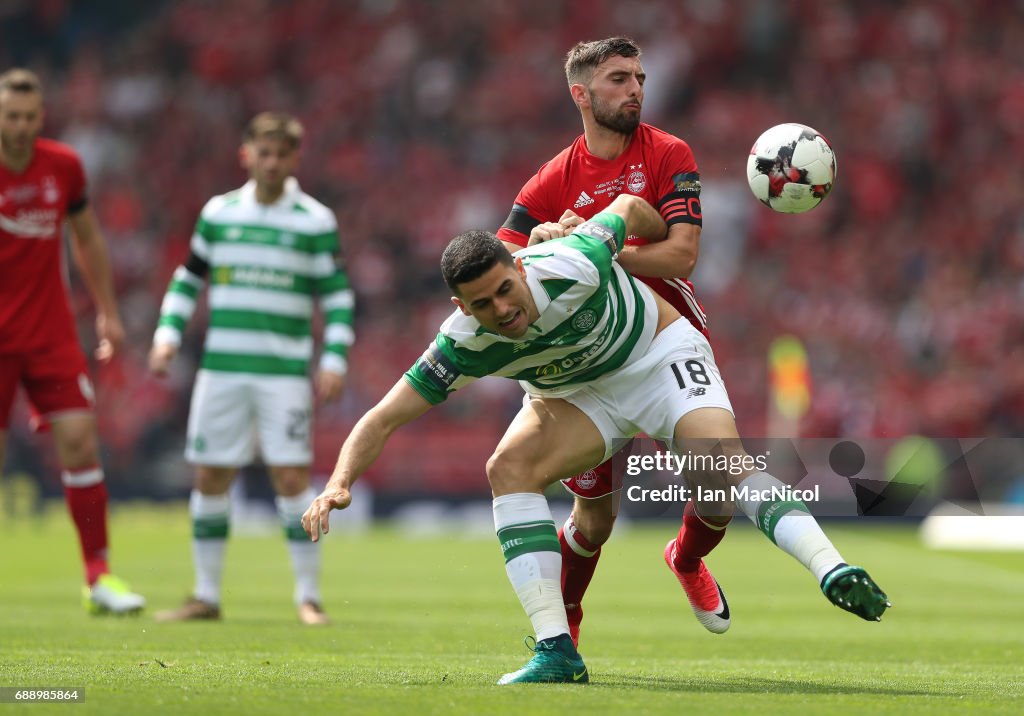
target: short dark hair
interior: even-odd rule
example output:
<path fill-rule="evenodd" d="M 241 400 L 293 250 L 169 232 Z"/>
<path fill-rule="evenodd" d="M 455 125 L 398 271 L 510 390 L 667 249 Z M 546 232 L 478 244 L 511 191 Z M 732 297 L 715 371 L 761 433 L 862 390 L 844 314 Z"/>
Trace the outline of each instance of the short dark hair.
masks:
<path fill-rule="evenodd" d="M 578 84 L 587 84 L 590 80 L 595 69 L 604 62 L 613 56 L 632 57 L 637 57 L 641 56 L 641 50 L 635 41 L 626 37 L 613 37 L 600 40 L 580 42 L 570 49 L 566 56 L 565 71 L 569 85 Z"/>
<path fill-rule="evenodd" d="M 293 149 L 298 147 L 301 143 L 304 131 L 302 125 L 295 117 L 283 112 L 264 112 L 257 115 L 249 122 L 243 135 L 243 142 L 248 143 L 264 137 L 280 139 L 288 143 Z"/>
<path fill-rule="evenodd" d="M 7 91 L 26 93 L 36 92 L 41 94 L 42 90 L 42 85 L 38 76 L 30 70 L 22 68 L 13 68 L 0 75 L 0 92 Z"/>
<path fill-rule="evenodd" d="M 481 230 L 472 230 L 460 234 L 451 240 L 444 251 L 441 260 L 441 271 L 446 284 L 453 293 L 459 294 L 459 285 L 475 280 L 499 263 L 509 266 L 514 265 L 513 257 L 501 241 L 492 233 Z"/>

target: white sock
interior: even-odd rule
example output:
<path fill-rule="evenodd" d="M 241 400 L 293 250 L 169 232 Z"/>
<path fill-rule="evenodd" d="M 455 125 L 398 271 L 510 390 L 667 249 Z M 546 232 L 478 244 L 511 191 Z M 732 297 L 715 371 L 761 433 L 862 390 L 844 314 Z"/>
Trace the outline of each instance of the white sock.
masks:
<path fill-rule="evenodd" d="M 229 530 L 230 502 L 228 493 L 220 495 L 205 495 L 194 488 L 191 493 L 189 506 L 193 527 L 193 556 L 195 572 L 195 582 L 194 597 L 210 604 L 219 604 L 226 542 Z"/>
<path fill-rule="evenodd" d="M 740 491 L 748 490 L 747 499 L 738 499 L 737 504 L 759 529 L 781 549 L 795 558 L 813 574 L 819 583 L 829 571 L 845 561 L 832 544 L 802 501 L 771 497 L 763 501 L 758 493 L 772 490 L 782 491 L 787 487 L 781 481 L 765 472 L 757 472 L 744 479 L 738 487 Z"/>
<path fill-rule="evenodd" d="M 311 541 L 301 526 L 301 516 L 316 497 L 316 493 L 311 486 L 303 492 L 293 497 L 277 496 L 275 503 L 284 528 L 289 552 L 296 582 L 294 597 L 296 605 L 311 601 L 319 604 L 321 600 L 319 588 L 319 579 L 321 564 L 321 554 L 319 544 Z"/>
<path fill-rule="evenodd" d="M 496 530 L 506 561 L 506 571 L 513 588 L 532 623 L 537 641 L 570 633 L 561 591 L 561 557 L 560 548 L 550 509 L 543 495 L 534 493 L 514 493 L 495 498 L 492 503 Z"/>

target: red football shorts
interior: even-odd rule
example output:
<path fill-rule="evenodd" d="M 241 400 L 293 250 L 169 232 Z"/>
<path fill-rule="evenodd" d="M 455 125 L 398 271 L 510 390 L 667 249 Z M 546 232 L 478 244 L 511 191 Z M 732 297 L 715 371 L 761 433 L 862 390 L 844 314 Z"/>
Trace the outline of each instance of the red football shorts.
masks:
<path fill-rule="evenodd" d="M 93 388 L 87 374 L 87 364 L 77 342 L 68 342 L 27 353 L 11 354 L 0 354 L 0 430 L 6 430 L 17 387 L 20 383 L 25 388 L 32 411 L 32 426 L 35 431 L 47 428 L 50 420 L 61 413 L 91 411 L 94 404 Z"/>
<path fill-rule="evenodd" d="M 626 462 L 633 449 L 633 440 L 630 440 L 610 458 L 596 467 L 579 475 L 562 480 L 564 488 L 574 495 L 586 499 L 594 499 L 606 496 L 622 488 Z"/>

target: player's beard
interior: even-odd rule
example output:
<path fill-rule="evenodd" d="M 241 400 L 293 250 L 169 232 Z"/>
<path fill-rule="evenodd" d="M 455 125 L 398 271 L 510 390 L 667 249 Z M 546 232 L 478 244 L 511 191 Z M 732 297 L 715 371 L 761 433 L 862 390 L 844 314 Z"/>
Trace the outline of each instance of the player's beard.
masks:
<path fill-rule="evenodd" d="M 8 155 L 13 159 L 22 159 L 31 153 L 34 145 L 34 141 L 35 137 L 31 135 L 23 135 L 16 137 L 4 134 L 0 131 L 0 145 L 3 149 L 3 153 Z"/>
<path fill-rule="evenodd" d="M 639 112 L 627 114 L 624 110 L 614 110 L 607 104 L 597 98 L 592 91 L 588 90 L 590 100 L 594 118 L 598 125 L 614 132 L 624 135 L 631 135 L 637 128 L 640 122 L 640 116 Z"/>

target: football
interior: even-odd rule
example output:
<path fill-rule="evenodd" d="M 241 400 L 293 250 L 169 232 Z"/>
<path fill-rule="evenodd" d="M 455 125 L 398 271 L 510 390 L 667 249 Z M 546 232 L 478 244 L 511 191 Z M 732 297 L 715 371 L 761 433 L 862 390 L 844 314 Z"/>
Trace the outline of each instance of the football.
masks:
<path fill-rule="evenodd" d="M 831 146 L 819 132 L 803 124 L 788 123 L 775 126 L 764 132 L 753 144 L 747 162 L 748 183 L 755 197 L 771 209 L 784 213 L 802 213 L 816 207 L 831 191 L 836 175 L 836 156 Z"/>

